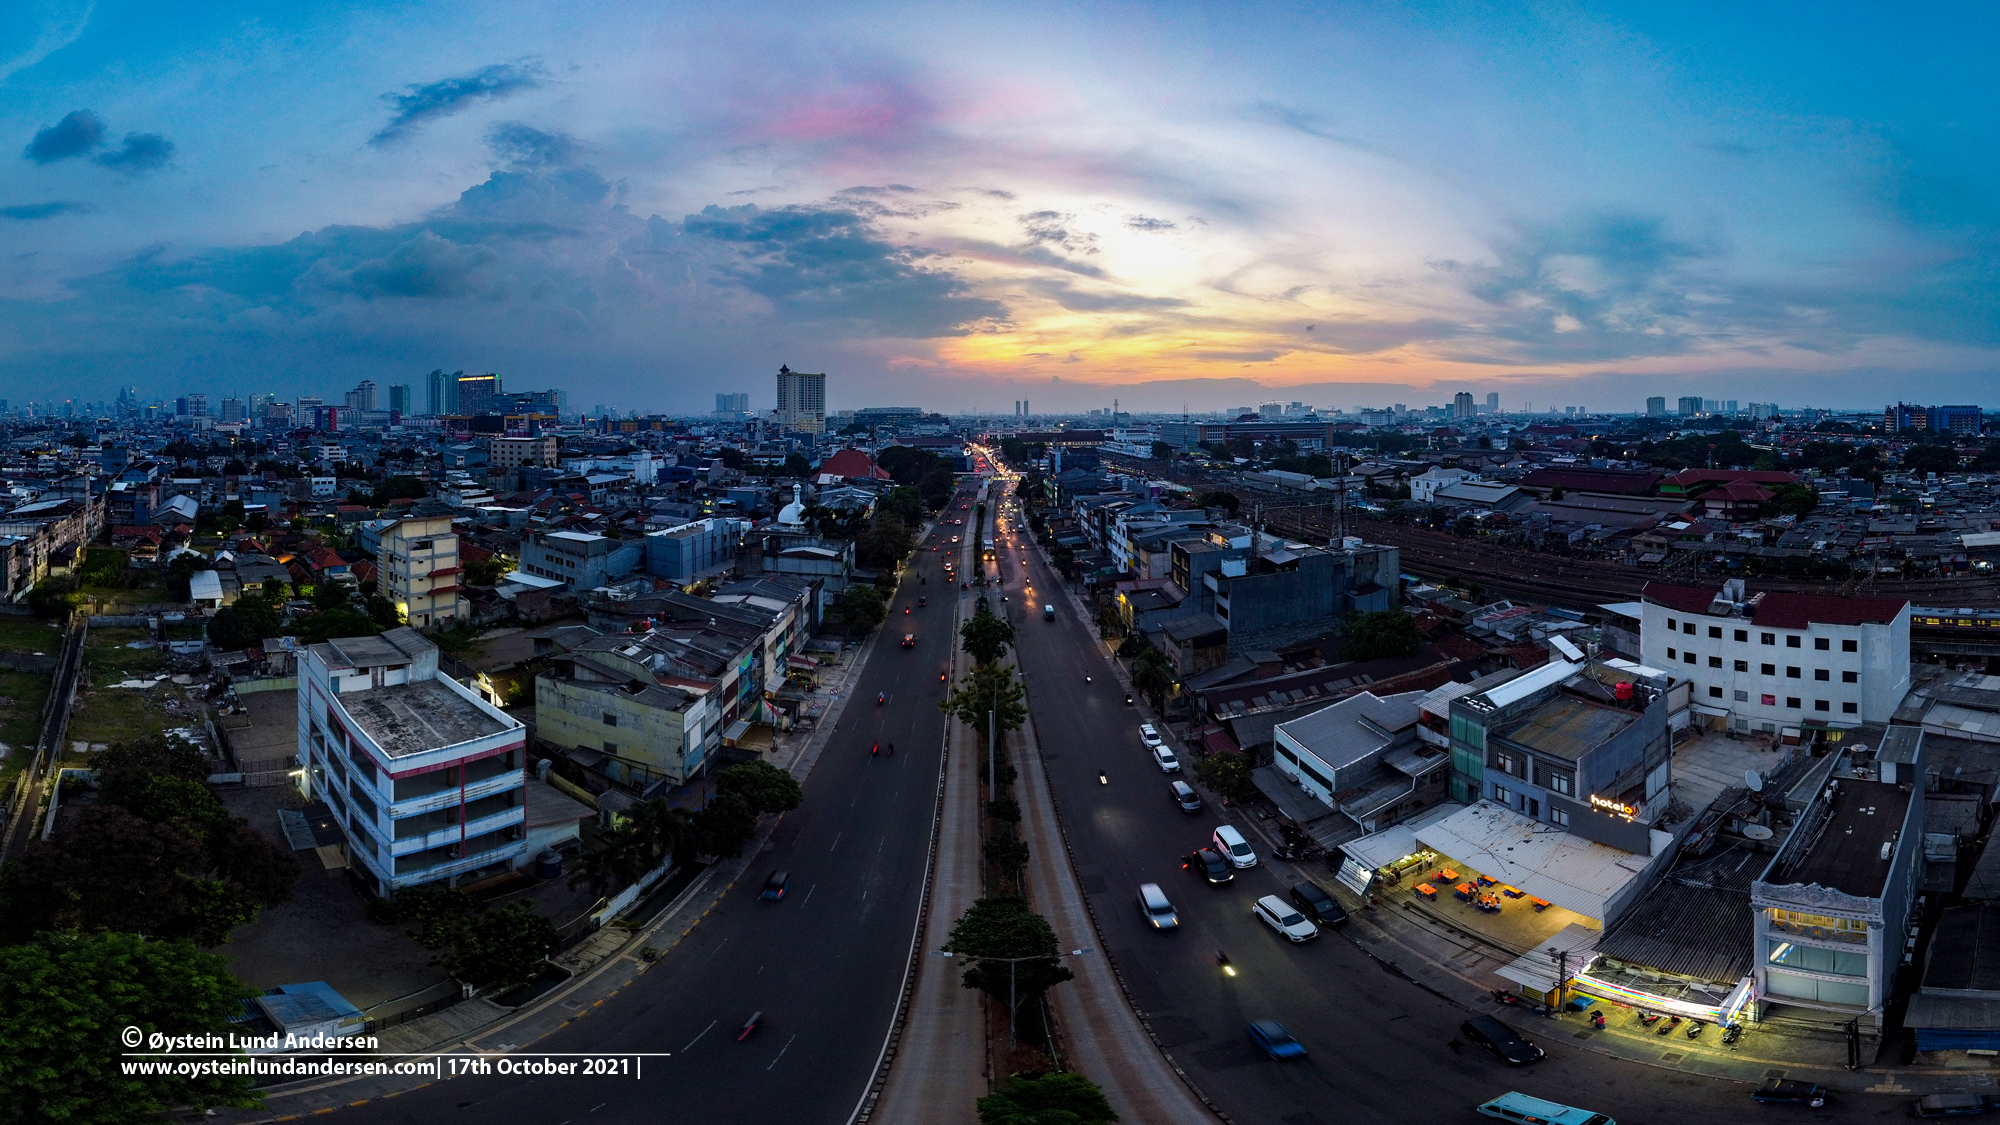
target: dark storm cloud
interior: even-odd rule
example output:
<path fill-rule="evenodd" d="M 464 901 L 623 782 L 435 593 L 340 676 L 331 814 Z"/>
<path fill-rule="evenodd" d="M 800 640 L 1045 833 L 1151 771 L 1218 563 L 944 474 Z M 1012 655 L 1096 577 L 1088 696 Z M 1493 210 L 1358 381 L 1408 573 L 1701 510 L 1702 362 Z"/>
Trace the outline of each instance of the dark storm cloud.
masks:
<path fill-rule="evenodd" d="M 79 109 L 64 116 L 57 124 L 45 127 L 38 131 L 24 150 L 23 158 L 42 164 L 86 155 L 104 143 L 106 123 L 89 109 Z"/>
<path fill-rule="evenodd" d="M 531 59 L 487 66 L 470 74 L 406 87 L 406 93 L 382 95 L 397 109 L 394 116 L 369 142 L 378 146 L 400 138 L 429 120 L 457 113 L 479 102 L 494 100 L 537 87 L 542 83 L 540 63 Z"/>
<path fill-rule="evenodd" d="M 496 156 L 522 168 L 537 169 L 570 166 L 582 157 L 582 145 L 567 134 L 546 132 L 519 122 L 500 122 L 489 128 L 485 139 Z"/>
<path fill-rule="evenodd" d="M 128 133 L 119 149 L 93 157 L 95 163 L 124 173 L 129 176 L 139 176 L 163 167 L 171 161 L 176 148 L 172 142 L 157 133 Z"/>
<path fill-rule="evenodd" d="M 0 207 L 0 217 L 18 221 L 35 221 L 44 220 L 67 214 L 85 214 L 97 212 L 98 208 L 94 205 L 86 202 L 66 201 L 51 201 L 43 203 L 15 205 Z"/>
<path fill-rule="evenodd" d="M 366 297 L 380 296 L 445 299 L 470 296 L 487 290 L 491 285 L 490 271 L 499 256 L 492 248 L 481 246 L 464 247 L 429 230 L 422 230 L 385 257 L 362 263 L 347 276 L 354 291 Z"/>

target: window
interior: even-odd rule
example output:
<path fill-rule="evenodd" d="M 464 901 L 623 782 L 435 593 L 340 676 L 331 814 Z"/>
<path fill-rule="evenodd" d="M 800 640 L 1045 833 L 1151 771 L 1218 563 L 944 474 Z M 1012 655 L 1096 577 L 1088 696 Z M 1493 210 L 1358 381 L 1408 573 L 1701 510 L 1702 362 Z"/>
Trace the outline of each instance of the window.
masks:
<path fill-rule="evenodd" d="M 1510 751 L 1496 750 L 1493 753 L 1493 764 L 1495 768 L 1511 775 L 1516 773 L 1516 757 Z"/>
<path fill-rule="evenodd" d="M 1738 629 L 1733 632 L 1735 642 L 1748 642 L 1748 630 Z"/>
<path fill-rule="evenodd" d="M 1723 668 L 1723 663 L 1722 658 L 1715 656 L 1708 657 L 1708 667 L 1718 669 Z"/>
<path fill-rule="evenodd" d="M 1805 971 L 1860 977 L 1868 976 L 1868 955 L 1802 945 L 1775 937 L 1767 939 L 1767 959 L 1769 963 L 1783 965 Z"/>
<path fill-rule="evenodd" d="M 1796 666 L 1786 666 L 1786 678 L 1802 678 L 1802 669 Z"/>
<path fill-rule="evenodd" d="M 1801 699 L 1798 697 L 1786 697 L 1786 701 L 1785 706 L 1790 709 L 1798 709 L 1802 707 Z"/>
<path fill-rule="evenodd" d="M 1735 660 L 1733 664 L 1734 671 L 1738 672 L 1747 673 L 1750 669 L 1749 662 L 1744 660 Z"/>
<path fill-rule="evenodd" d="M 1791 648 L 1801 648 L 1801 638 L 1796 635 L 1788 635 L 1786 638 L 1786 647 Z"/>
<path fill-rule="evenodd" d="M 1553 792 L 1564 795 L 1573 795 L 1573 779 L 1567 775 L 1553 773 L 1548 775 L 1546 779 L 1547 787 Z"/>
<path fill-rule="evenodd" d="M 1493 789 L 1493 800 L 1498 803 L 1504 805 L 1511 805 L 1512 801 L 1513 795 L 1507 788 L 1496 785 Z"/>
<path fill-rule="evenodd" d="M 1749 692 L 1739 689 L 1734 691 L 1734 701 L 1739 702 L 1747 702 L 1749 698 Z"/>
<path fill-rule="evenodd" d="M 1842 651 L 1852 653 L 1858 651 L 1858 641 L 1854 639 L 1842 639 Z"/>
<path fill-rule="evenodd" d="M 1551 822 L 1558 826 L 1566 828 L 1570 825 L 1570 817 L 1566 811 L 1552 807 L 1549 811 L 1549 818 Z"/>
<path fill-rule="evenodd" d="M 1775 634 L 1768 632 L 1764 632 L 1760 634 L 1760 643 L 1764 645 L 1773 645 L 1776 643 Z"/>
<path fill-rule="evenodd" d="M 1667 650 L 1667 655 L 1669 660 L 1679 659 L 1677 651 L 1674 647 L 1669 647 Z"/>
<path fill-rule="evenodd" d="M 1776 675 L 1776 666 L 1772 664 L 1766 663 L 1760 665 L 1761 674 L 1767 676 L 1772 676 Z"/>
<path fill-rule="evenodd" d="M 1676 619 L 1669 617 L 1666 622 L 1668 630 L 1672 631 L 1678 629 L 1678 624 Z"/>
<path fill-rule="evenodd" d="M 1695 664 L 1697 660 L 1697 655 L 1691 651 L 1685 651 L 1682 658 L 1684 663 L 1691 665 Z"/>
<path fill-rule="evenodd" d="M 1762 694 L 1760 697 L 1761 704 L 1765 706 L 1775 706 L 1776 702 L 1776 697 L 1771 694 Z"/>
<path fill-rule="evenodd" d="M 1814 710 L 1823 712 L 1831 710 L 1830 701 L 1821 699 L 1814 702 Z"/>
<path fill-rule="evenodd" d="M 608 727 L 618 727 L 618 718 L 616 713 L 603 713 L 602 720 L 602 724 Z"/>
<path fill-rule="evenodd" d="M 1709 686 L 1708 691 L 1709 697 L 1718 699 L 1723 698 L 1724 692 L 1720 686 Z"/>
<path fill-rule="evenodd" d="M 1858 672 L 1852 671 L 1842 671 L 1842 682 L 1847 683 L 1858 683 Z"/>
<path fill-rule="evenodd" d="M 1715 639 L 1720 639 L 1722 636 L 1722 630 L 1720 627 L 1710 626 L 1707 632 L 1709 637 Z"/>
<path fill-rule="evenodd" d="M 617 755 L 619 746 L 615 743 L 607 741 L 602 744 L 603 752 L 608 755 Z"/>
<path fill-rule="evenodd" d="M 1842 703 L 1842 712 L 1846 714 L 1854 714 L 1858 713 L 1858 704 L 1851 701 L 1846 701 Z"/>
<path fill-rule="evenodd" d="M 1819 637 L 1821 638 L 1814 638 L 1814 646 L 1815 650 L 1824 651 L 1830 650 L 1830 638 Z"/>
<path fill-rule="evenodd" d="M 1682 627 L 1682 631 L 1687 635 L 1695 635 L 1697 630 L 1695 623 L 1691 622 L 1685 622 Z"/>

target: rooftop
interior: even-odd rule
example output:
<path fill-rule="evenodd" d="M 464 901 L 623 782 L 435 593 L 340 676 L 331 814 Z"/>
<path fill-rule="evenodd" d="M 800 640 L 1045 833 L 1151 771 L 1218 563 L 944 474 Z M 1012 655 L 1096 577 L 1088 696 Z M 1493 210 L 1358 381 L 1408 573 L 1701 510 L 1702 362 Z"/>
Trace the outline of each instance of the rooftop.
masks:
<path fill-rule="evenodd" d="M 1414 691 L 1380 698 L 1366 691 L 1279 726 L 1277 729 L 1335 769 L 1351 764 L 1395 740 L 1399 733 L 1414 727 L 1419 717 L 1418 703 L 1424 693 Z"/>
<path fill-rule="evenodd" d="M 1904 821 L 1912 795 L 1891 783 L 1837 777 L 1832 784 L 1837 785 L 1824 826 L 1804 856 L 1792 859 L 1780 878 L 1767 877 L 1765 882 L 1775 884 L 1815 884 L 1861 898 L 1876 898 L 1882 894 L 1892 861 L 1881 857 L 1882 846 L 1895 838 Z"/>
<path fill-rule="evenodd" d="M 1922 985 L 1925 990 L 1943 989 L 2000 992 L 2000 909 L 1987 903 L 1947 907 L 1941 913 L 1927 959 Z"/>
<path fill-rule="evenodd" d="M 401 627 L 373 637 L 335 638 L 311 647 L 328 668 L 360 670 L 408 664 L 426 648 L 433 647 L 430 642 L 408 627 Z"/>
<path fill-rule="evenodd" d="M 1499 731 L 1501 737 L 1542 754 L 1573 761 L 1606 742 L 1638 718 L 1635 712 L 1595 704 L 1569 696 L 1559 696 L 1537 708 L 1525 719 Z"/>
<path fill-rule="evenodd" d="M 1474 871 L 1595 920 L 1606 915 L 1608 901 L 1650 865 L 1651 858 L 1583 839 L 1484 799 L 1416 832 L 1417 841 Z M 1655 831 L 1656 842 L 1668 835 Z"/>
<path fill-rule="evenodd" d="M 511 720 L 503 721 L 433 678 L 413 683 L 340 694 L 336 698 L 343 710 L 392 759 L 412 756 L 470 741 L 520 726 Z"/>

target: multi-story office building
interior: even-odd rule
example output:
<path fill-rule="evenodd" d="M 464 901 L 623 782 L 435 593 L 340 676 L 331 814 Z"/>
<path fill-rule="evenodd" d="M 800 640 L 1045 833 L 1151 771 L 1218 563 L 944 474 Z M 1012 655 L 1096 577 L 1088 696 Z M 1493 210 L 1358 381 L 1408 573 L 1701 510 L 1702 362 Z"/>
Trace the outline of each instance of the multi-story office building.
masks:
<path fill-rule="evenodd" d="M 1473 396 L 1468 392 L 1458 392 L 1454 397 L 1452 412 L 1453 417 L 1461 419 L 1474 417 L 1476 412 Z"/>
<path fill-rule="evenodd" d="M 591 590 L 629 576 L 641 568 L 643 557 L 641 544 L 618 540 L 599 534 L 559 531 L 537 531 L 523 541 L 520 570 L 530 575 L 566 582 L 574 592 Z"/>
<path fill-rule="evenodd" d="M 1765 1008 L 1788 1006 L 1815 1009 L 1881 1027 L 1905 958 L 1911 911 L 1924 871 L 1924 815 L 1926 791 L 1922 727 L 1889 727 L 1871 760 L 1861 760 L 1860 747 L 1833 756 L 1775 858 L 1751 887 L 1757 994 Z"/>
<path fill-rule="evenodd" d="M 221 400 L 220 407 L 220 421 L 226 423 L 241 422 L 246 419 L 246 413 L 245 402 L 241 399 L 232 397 Z"/>
<path fill-rule="evenodd" d="M 777 403 L 776 420 L 783 429 L 798 432 L 825 433 L 826 406 L 825 387 L 826 375 L 791 371 L 788 366 L 781 366 L 777 376 Z"/>
<path fill-rule="evenodd" d="M 1489 392 L 1486 397 L 1485 404 L 1485 412 L 1491 414 L 1497 414 L 1499 411 L 1499 394 L 1496 392 Z"/>
<path fill-rule="evenodd" d="M 395 384 L 388 387 L 388 409 L 403 417 L 408 417 L 412 411 L 412 386 L 407 384 Z"/>
<path fill-rule="evenodd" d="M 1661 417 L 1667 415 L 1666 402 L 1665 396 L 1651 396 L 1646 399 L 1645 410 L 1646 415 L 1650 417 Z"/>
<path fill-rule="evenodd" d="M 357 387 L 346 394 L 345 404 L 356 411 L 371 411 L 377 409 L 378 387 L 371 380 L 364 380 Z"/>
<path fill-rule="evenodd" d="M 300 789 L 309 800 L 324 801 L 347 837 L 351 862 L 376 893 L 387 897 L 411 886 L 476 879 L 526 862 L 525 726 L 439 671 L 436 647 L 407 626 L 374 637 L 339 638 L 307 647 L 300 661 L 297 717 Z"/>
<path fill-rule="evenodd" d="M 1898 403 L 1885 409 L 1884 426 L 1893 432 L 1915 431 L 1960 434 L 1976 434 L 1980 433 L 1982 416 L 1980 407 L 1973 405 L 1926 406 Z"/>
<path fill-rule="evenodd" d="M 715 394 L 715 416 L 719 419 L 734 420 L 739 419 L 750 412 L 748 392 L 729 392 Z"/>
<path fill-rule="evenodd" d="M 1699 396 L 1683 396 L 1678 399 L 1677 408 L 1677 413 L 1683 416 L 1691 417 L 1702 413 L 1703 399 Z"/>
<path fill-rule="evenodd" d="M 458 413 L 458 391 L 457 380 L 464 372 L 448 374 L 440 370 L 435 370 L 426 376 L 427 398 L 427 412 L 433 416 L 453 415 Z"/>
<path fill-rule="evenodd" d="M 464 593 L 463 572 L 458 553 L 458 541 L 449 516 L 400 519 L 381 528 L 377 562 L 388 599 L 402 612 L 409 624 L 418 628 L 434 627 L 465 619 L 468 603 Z"/>
<path fill-rule="evenodd" d="M 1693 685 L 1693 703 L 1728 721 L 1735 730 L 1770 733 L 1801 724 L 1844 726 L 1888 722 L 1910 685 L 1910 605 L 1905 599 L 1764 592 L 1750 596 L 1742 580 L 1731 579 L 1719 590 L 1649 582 L 1643 590 L 1640 609 L 1642 662 L 1650 667 L 1673 670 Z"/>
<path fill-rule="evenodd" d="M 553 435 L 530 436 L 502 435 L 489 439 L 490 464 L 494 469 L 511 470 L 525 466 L 554 467 L 558 462 L 558 438 Z"/>
<path fill-rule="evenodd" d="M 739 534 L 735 521 L 719 518 L 708 518 L 652 532 L 645 537 L 647 574 L 673 582 L 686 583 L 722 572 L 734 561 Z"/>
<path fill-rule="evenodd" d="M 496 374 L 489 373 L 484 375 L 470 376 L 461 375 L 456 378 L 456 414 L 469 415 L 481 415 L 493 412 L 496 400 L 502 393 L 502 379 Z"/>

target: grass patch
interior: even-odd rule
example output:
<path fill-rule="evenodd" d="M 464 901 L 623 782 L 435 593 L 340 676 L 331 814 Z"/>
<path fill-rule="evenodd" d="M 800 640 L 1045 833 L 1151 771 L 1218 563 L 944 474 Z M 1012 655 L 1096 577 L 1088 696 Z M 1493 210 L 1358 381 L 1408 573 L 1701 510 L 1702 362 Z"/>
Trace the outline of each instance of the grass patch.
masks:
<path fill-rule="evenodd" d="M 49 622 L 41 619 L 8 615 L 0 618 L 0 649 L 27 653 L 40 652 L 53 656 L 60 654 L 64 634 Z"/>
<path fill-rule="evenodd" d="M 193 720 L 193 712 L 184 707 L 178 711 L 169 711 L 164 704 L 174 689 L 164 686 L 148 691 L 125 689 L 102 689 L 91 692 L 77 701 L 72 712 L 66 736 L 68 740 L 109 743 L 127 740 L 164 729 L 189 725 Z"/>
<path fill-rule="evenodd" d="M 160 671 L 169 667 L 165 655 L 153 648 L 138 649 L 126 647 L 129 642 L 151 640 L 150 633 L 144 628 L 90 628 L 84 656 L 85 666 L 101 680 L 125 679 L 130 674 Z"/>
<path fill-rule="evenodd" d="M 39 736 L 42 712 L 52 687 L 52 678 L 46 675 L 0 670 L 0 741 L 11 748 L 5 761 L 0 761 L 0 783 L 10 783 L 25 765 L 31 750 Z"/>
<path fill-rule="evenodd" d="M 101 604 L 132 605 L 167 603 L 171 601 L 164 586 L 158 585 L 127 586 L 86 584 L 81 589 L 84 594 L 92 596 Z"/>
<path fill-rule="evenodd" d="M 206 619 L 171 623 L 164 626 L 168 640 L 203 640 L 206 635 Z"/>

